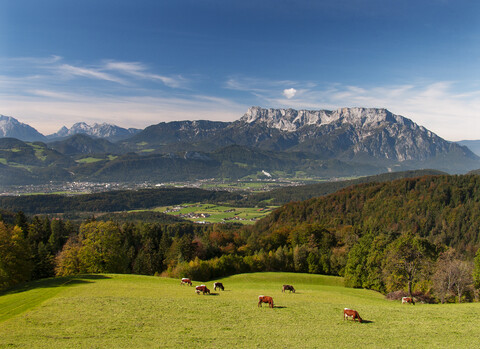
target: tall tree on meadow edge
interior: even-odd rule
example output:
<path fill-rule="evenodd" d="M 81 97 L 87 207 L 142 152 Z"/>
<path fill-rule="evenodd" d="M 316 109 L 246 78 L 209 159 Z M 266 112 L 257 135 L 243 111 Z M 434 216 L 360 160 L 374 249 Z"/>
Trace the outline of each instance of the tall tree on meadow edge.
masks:
<path fill-rule="evenodd" d="M 67 241 L 63 247 L 61 251 L 55 258 L 55 272 L 56 276 L 65 276 L 78 274 L 86 272 L 82 265 L 82 262 L 80 256 L 80 252 L 82 245 L 78 240 L 78 236 L 71 236 Z"/>
<path fill-rule="evenodd" d="M 2 222 L 0 222 L 0 290 L 10 287 L 21 282 L 30 280 L 33 269 L 32 254 L 29 245 L 24 237 L 24 233 L 21 228 L 17 226 L 13 227 L 8 227 Z"/>
<path fill-rule="evenodd" d="M 374 237 L 374 234 L 366 234 L 358 240 L 358 242 L 353 246 L 349 252 L 344 274 L 345 286 L 349 287 L 360 288 L 365 287 L 367 278 L 369 274 L 369 270 L 367 268 L 367 260 Z"/>
<path fill-rule="evenodd" d="M 383 265 L 384 277 L 387 291 L 394 291 L 406 286 L 411 297 L 414 283 L 419 281 L 423 272 L 427 272 L 437 255 L 436 246 L 424 238 L 419 237 L 411 233 L 404 233 L 399 237 L 387 246 L 385 253 L 385 259 Z"/>
<path fill-rule="evenodd" d="M 455 250 L 449 249 L 446 251 L 441 253 L 438 258 L 435 264 L 435 271 L 432 277 L 433 287 L 434 292 L 438 298 L 439 296 L 441 304 L 445 303 L 446 298 L 452 291 L 454 286 L 455 280 L 454 270 L 453 265 L 456 258 Z"/>
<path fill-rule="evenodd" d="M 81 224 L 78 236 L 71 236 L 63 247 L 62 251 L 56 256 L 56 274 L 60 276 L 82 273 L 129 273 L 129 261 L 125 247 L 121 230 L 116 224 L 110 221 L 106 222 L 94 221 L 93 222 Z"/>
<path fill-rule="evenodd" d="M 79 232 L 79 240 L 82 246 L 80 253 L 80 258 L 86 272 L 91 273 L 127 273 L 129 262 L 127 256 L 127 252 L 123 245 L 122 233 L 119 226 L 109 220 L 108 222 L 92 222 L 81 226 Z"/>
<path fill-rule="evenodd" d="M 454 287 L 459 303 L 463 302 L 462 301 L 462 297 L 466 291 L 470 288 L 473 282 L 472 274 L 473 270 L 472 264 L 468 261 L 456 260 L 454 263 L 454 270 L 455 278 Z"/>

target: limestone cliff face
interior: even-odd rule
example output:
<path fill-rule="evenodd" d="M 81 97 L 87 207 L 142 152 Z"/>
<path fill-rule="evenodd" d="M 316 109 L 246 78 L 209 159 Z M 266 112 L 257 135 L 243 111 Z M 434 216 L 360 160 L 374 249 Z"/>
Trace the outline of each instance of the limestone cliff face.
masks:
<path fill-rule="evenodd" d="M 261 129 L 272 137 L 284 140 L 289 139 L 290 150 L 303 150 L 326 151 L 337 156 L 352 157 L 360 154 L 369 156 L 397 161 L 416 160 L 424 160 L 452 150 L 457 147 L 466 155 L 472 155 L 468 149 L 444 140 L 423 127 L 402 116 L 393 114 L 386 109 L 368 108 L 343 108 L 333 111 L 323 110 L 266 109 L 258 107 L 251 107 L 235 125 L 240 128 Z M 276 135 L 272 130 L 278 131 Z"/>

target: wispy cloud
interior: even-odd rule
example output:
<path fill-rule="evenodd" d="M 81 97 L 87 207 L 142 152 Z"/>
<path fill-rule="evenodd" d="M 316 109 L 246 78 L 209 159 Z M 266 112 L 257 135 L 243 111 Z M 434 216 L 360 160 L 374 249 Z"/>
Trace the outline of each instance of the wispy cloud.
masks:
<path fill-rule="evenodd" d="M 151 71 L 148 66 L 140 62 L 127 62 L 111 60 L 105 60 L 91 64 L 73 63 L 66 62 L 65 58 L 55 55 L 48 57 L 24 57 L 4 59 L 0 59 L 0 75 L 5 71 L 4 77 L 15 77 L 18 84 L 21 80 L 29 79 L 33 76 L 43 79 L 45 83 L 58 79 L 71 81 L 77 78 L 84 78 L 99 81 L 104 81 L 127 86 L 138 84 L 140 80 L 157 81 L 160 85 L 177 89 L 188 89 L 190 80 L 181 75 L 163 75 Z M 15 75 L 18 70 L 19 73 Z"/>
<path fill-rule="evenodd" d="M 19 96 L 0 94 L 1 114 L 13 116 L 35 128 L 46 135 L 55 132 L 63 125 L 70 126 L 77 122 L 97 123 L 106 122 L 125 127 L 144 128 L 149 125 L 176 120 L 198 120 L 202 119 L 224 121 L 232 121 L 238 119 L 246 110 L 247 106 L 223 98 L 201 95 L 181 95 L 174 97 L 144 96 L 120 97 L 111 96 L 77 95 L 44 90 L 35 90 L 28 96 Z"/>
<path fill-rule="evenodd" d="M 188 80 L 180 75 L 176 76 L 164 76 L 148 72 L 148 68 L 143 64 L 139 62 L 129 62 L 109 61 L 105 64 L 104 69 L 107 70 L 116 71 L 120 73 L 132 76 L 137 78 L 157 81 L 161 81 L 163 83 L 167 86 L 174 88 L 184 88 L 188 85 Z"/>
<path fill-rule="evenodd" d="M 119 83 L 122 84 L 126 84 L 126 81 L 120 78 L 110 74 L 101 71 L 97 69 L 78 67 L 67 64 L 64 64 L 58 67 L 59 72 L 63 75 L 70 76 L 77 76 L 102 80 Z"/>

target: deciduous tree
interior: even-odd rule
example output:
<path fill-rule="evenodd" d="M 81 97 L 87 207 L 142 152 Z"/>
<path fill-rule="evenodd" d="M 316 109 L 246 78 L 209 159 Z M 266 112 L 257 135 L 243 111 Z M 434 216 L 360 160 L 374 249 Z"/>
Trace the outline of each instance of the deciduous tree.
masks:
<path fill-rule="evenodd" d="M 32 255 L 30 248 L 24 237 L 24 233 L 20 227 L 16 226 L 12 228 L 7 226 L 2 222 L 0 222 L 0 289 L 4 289 L 21 282 L 28 281 L 30 278 L 33 270 Z"/>
<path fill-rule="evenodd" d="M 436 255 L 436 246 L 425 239 L 409 233 L 405 233 L 387 246 L 383 268 L 386 281 L 387 291 L 389 291 L 407 286 L 409 295 L 412 296 L 412 291 L 414 283 L 418 281 L 422 272 L 428 269 L 429 264 L 432 263 Z"/>

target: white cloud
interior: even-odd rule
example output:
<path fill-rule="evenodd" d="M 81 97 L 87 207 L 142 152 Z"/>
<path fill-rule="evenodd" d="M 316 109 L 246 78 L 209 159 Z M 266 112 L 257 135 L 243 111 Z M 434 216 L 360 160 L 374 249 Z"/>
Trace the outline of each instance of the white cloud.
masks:
<path fill-rule="evenodd" d="M 283 94 L 287 99 L 291 99 L 292 98 L 296 95 L 297 91 L 297 90 L 293 88 L 288 88 L 290 89 L 285 89 L 283 90 Z"/>
<path fill-rule="evenodd" d="M 68 64 L 64 64 L 58 67 L 60 73 L 67 76 L 78 76 L 113 82 L 123 84 L 127 84 L 124 80 L 115 76 L 101 71 L 97 69 L 78 67 L 73 66 Z"/>
<path fill-rule="evenodd" d="M 166 76 L 150 73 L 147 71 L 148 69 L 145 65 L 139 62 L 128 62 L 108 61 L 103 68 L 107 70 L 115 71 L 142 79 L 152 80 L 156 80 L 160 81 L 164 84 L 169 87 L 176 88 L 184 88 L 188 85 L 188 80 L 179 75 L 175 76 Z"/>

